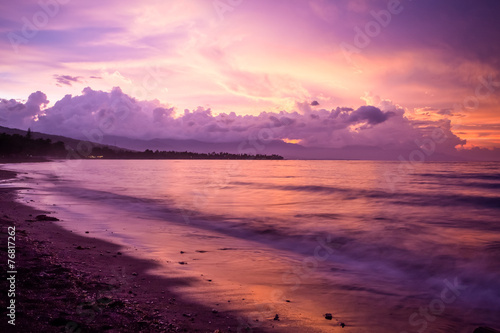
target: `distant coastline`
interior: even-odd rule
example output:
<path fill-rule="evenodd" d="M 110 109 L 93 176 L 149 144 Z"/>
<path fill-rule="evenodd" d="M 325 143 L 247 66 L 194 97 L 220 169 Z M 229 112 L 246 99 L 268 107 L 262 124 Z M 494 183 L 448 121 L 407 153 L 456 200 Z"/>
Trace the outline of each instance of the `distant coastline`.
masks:
<path fill-rule="evenodd" d="M 94 147 L 90 150 L 92 151 L 82 154 L 81 150 L 77 152 L 60 141 L 53 143 L 51 139 L 34 139 L 30 131 L 25 135 L 0 133 L 0 160 L 6 160 L 14 162 L 17 160 L 27 161 L 31 160 L 36 161 L 40 161 L 46 158 L 97 159 L 192 159 L 229 160 L 284 160 L 282 156 L 274 154 L 270 155 L 260 154 L 253 155 L 245 154 L 235 154 L 223 152 L 200 153 L 185 151 L 155 151 L 148 149 L 142 152 L 103 146 Z"/>
<path fill-rule="evenodd" d="M 92 149 L 92 153 L 86 157 L 89 159 L 204 159 L 227 160 L 248 160 L 252 159 L 257 160 L 282 160 L 283 157 L 275 154 L 271 155 L 255 154 L 257 155 L 239 154 L 233 154 L 225 152 L 199 153 L 184 151 L 185 152 L 171 151 L 153 151 L 148 149 L 143 152 L 120 150 L 115 150 L 108 148 L 103 148 L 97 147 Z"/>

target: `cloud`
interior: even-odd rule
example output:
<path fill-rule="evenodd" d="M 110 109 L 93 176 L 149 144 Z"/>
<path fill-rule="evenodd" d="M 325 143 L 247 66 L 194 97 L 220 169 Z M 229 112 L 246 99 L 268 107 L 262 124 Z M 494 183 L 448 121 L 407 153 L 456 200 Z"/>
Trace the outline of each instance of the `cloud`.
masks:
<path fill-rule="evenodd" d="M 416 141 L 430 136 L 434 129 L 440 128 L 448 140 L 437 149 L 452 151 L 458 145 L 466 143 L 451 132 L 451 124 L 449 120 L 432 121 L 412 121 L 405 117 L 405 110 L 389 101 L 380 99 L 378 106 L 362 106 L 357 109 L 342 107 L 312 110 L 308 103 L 296 104 L 300 111 L 261 112 L 257 115 L 238 115 L 233 112 L 214 115 L 211 109 L 201 107 L 181 112 L 172 106 L 163 104 L 157 100 L 143 101 L 130 97 L 117 87 L 108 92 L 96 90 L 87 87 L 77 96 L 67 95 L 49 108 L 42 109 L 48 102 L 45 95 L 39 91 L 30 95 L 26 103 L 21 103 L 14 100 L 0 100 L 0 116 L 3 126 L 26 128 L 30 127 L 37 131 L 99 141 L 103 135 L 113 135 L 144 139 L 162 138 L 183 139 L 192 139 L 208 142 L 240 142 L 265 136 L 269 140 L 300 140 L 301 144 L 307 147 L 342 148 L 352 146 L 362 146 L 379 147 L 385 149 L 416 149 Z"/>
<path fill-rule="evenodd" d="M 29 127 L 39 116 L 43 114 L 42 108 L 46 106 L 49 102 L 46 95 L 39 91 L 38 91 L 31 94 L 26 102 L 22 103 L 12 99 L 10 100 L 0 99 L 0 122 L 3 126 L 21 128 Z"/>
<path fill-rule="evenodd" d="M 373 106 L 362 106 L 350 114 L 349 119 L 353 123 L 357 122 L 366 121 L 371 125 L 375 125 L 381 123 L 385 121 L 392 115 L 395 113 L 389 111 L 387 112 L 383 112 L 379 109 Z"/>
<path fill-rule="evenodd" d="M 452 109 L 442 109 L 438 111 L 437 110 L 437 114 L 442 115 L 453 115 Z"/>
<path fill-rule="evenodd" d="M 60 75 L 59 75 L 54 75 L 55 80 L 59 83 L 56 85 L 60 86 L 63 85 L 72 86 L 72 83 L 80 83 L 82 78 L 81 76 Z"/>

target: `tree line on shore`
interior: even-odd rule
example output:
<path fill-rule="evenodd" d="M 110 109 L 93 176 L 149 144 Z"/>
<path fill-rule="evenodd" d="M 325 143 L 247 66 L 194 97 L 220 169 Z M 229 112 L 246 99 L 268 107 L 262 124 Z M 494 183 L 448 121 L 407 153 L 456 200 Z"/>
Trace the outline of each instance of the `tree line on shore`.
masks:
<path fill-rule="evenodd" d="M 225 152 L 197 153 L 185 151 L 181 152 L 177 151 L 158 151 L 160 150 L 153 151 L 148 149 L 143 152 L 135 151 L 116 150 L 106 147 L 94 147 L 88 158 L 125 159 L 246 159 L 269 160 L 280 160 L 284 157 L 275 154 L 271 155 L 267 155 L 259 154 L 255 155 L 241 154 L 233 154 Z"/>
<path fill-rule="evenodd" d="M 17 134 L 10 135 L 5 133 L 0 133 L 0 156 L 5 157 L 22 157 L 39 156 L 62 157 L 66 156 L 67 152 L 64 142 L 59 141 L 54 143 L 49 139 L 41 139 L 43 138 L 36 139 L 32 138 L 31 132 L 29 129 L 25 136 Z"/>
<path fill-rule="evenodd" d="M 54 143 L 49 139 L 33 139 L 30 129 L 25 136 L 17 134 L 10 135 L 5 133 L 0 134 L 0 157 L 17 157 L 21 158 L 32 157 L 45 157 L 64 158 L 77 155 L 85 159 L 184 159 L 242 159 L 273 160 L 280 160 L 284 157 L 275 154 L 271 155 L 267 155 L 259 154 L 255 155 L 243 154 L 234 154 L 223 152 L 199 153 L 184 151 L 185 152 L 171 151 L 155 151 L 148 149 L 143 152 L 126 150 L 114 149 L 105 146 L 93 147 L 90 153 L 86 154 L 69 154 L 72 149 L 66 146 L 63 142 L 59 141 Z"/>

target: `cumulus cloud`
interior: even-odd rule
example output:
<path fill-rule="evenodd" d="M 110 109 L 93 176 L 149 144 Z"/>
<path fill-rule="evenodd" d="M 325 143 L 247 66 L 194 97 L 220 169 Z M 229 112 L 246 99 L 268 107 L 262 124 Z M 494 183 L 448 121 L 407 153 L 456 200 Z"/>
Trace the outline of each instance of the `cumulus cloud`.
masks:
<path fill-rule="evenodd" d="M 24 104 L 13 99 L 10 100 L 0 99 L 0 125 L 20 128 L 25 128 L 33 123 L 43 113 L 42 109 L 49 103 L 45 94 L 39 91 L 38 91 L 31 94 L 26 102 Z"/>
<path fill-rule="evenodd" d="M 446 145 L 440 145 L 449 150 L 464 142 L 451 132 L 450 120 L 421 122 L 411 121 L 405 117 L 405 110 L 389 101 L 379 100 L 377 105 L 362 106 L 357 109 L 338 107 L 334 109 L 311 109 L 310 103 L 297 104 L 298 111 L 262 112 L 257 115 L 238 115 L 233 112 L 214 115 L 211 109 L 199 107 L 194 110 L 185 110 L 180 112 L 171 106 L 162 104 L 157 100 L 143 101 L 130 97 L 117 87 L 108 92 L 93 90 L 87 86 L 79 96 L 67 95 L 49 108 L 43 108 L 48 102 L 45 95 L 40 92 L 32 93 L 25 104 L 12 100 L 0 100 L 0 117 L 4 126 L 24 128 L 30 127 L 37 131 L 99 141 L 101 135 L 113 135 L 144 139 L 162 138 L 183 139 L 194 139 L 207 142 L 240 142 L 252 138 L 265 136 L 269 140 L 297 140 L 306 147 L 341 148 L 351 146 L 374 146 L 390 149 L 416 149 L 415 142 L 429 136 L 435 128 L 441 128 L 448 139 Z"/>
<path fill-rule="evenodd" d="M 390 111 L 386 112 L 382 112 L 379 108 L 372 106 L 362 106 L 353 112 L 349 116 L 349 120 L 352 122 L 368 121 L 366 122 L 371 125 L 375 125 L 381 123 L 385 121 L 392 115 L 395 113 Z"/>

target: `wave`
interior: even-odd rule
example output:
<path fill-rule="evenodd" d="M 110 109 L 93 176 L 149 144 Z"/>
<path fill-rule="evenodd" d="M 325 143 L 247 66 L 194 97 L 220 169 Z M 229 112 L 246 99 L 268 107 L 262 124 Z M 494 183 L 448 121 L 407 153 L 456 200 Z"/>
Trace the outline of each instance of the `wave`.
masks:
<path fill-rule="evenodd" d="M 384 243 L 385 236 L 356 232 L 350 236 L 349 231 L 337 230 L 330 224 L 320 224 L 314 229 L 308 229 L 306 234 L 303 229 L 297 228 L 303 219 L 320 219 L 330 221 L 341 220 L 347 218 L 340 214 L 312 213 L 295 214 L 296 222 L 283 218 L 276 217 L 250 218 L 225 214 L 207 214 L 196 210 L 177 207 L 173 201 L 166 198 L 162 200 L 147 198 L 140 198 L 133 196 L 98 190 L 64 186 L 57 189 L 65 194 L 73 196 L 80 200 L 90 200 L 96 204 L 112 206 L 122 213 L 134 212 L 169 223 L 186 224 L 186 216 L 190 227 L 209 230 L 239 238 L 256 241 L 278 249 L 290 251 L 304 255 L 312 255 L 321 240 L 335 251 L 335 255 L 331 257 L 340 262 L 356 261 L 358 265 L 363 262 L 369 266 L 382 266 L 403 271 L 410 275 L 415 274 L 420 275 L 444 273 L 454 267 L 449 263 L 454 261 L 447 257 L 441 258 L 439 264 L 435 264 L 439 258 L 433 258 L 433 264 L 421 264 L 427 261 L 425 252 L 417 253 L 412 250 L 393 244 Z M 477 222 L 464 220 L 459 223 L 455 221 L 447 221 L 425 222 L 430 225 L 437 224 L 447 227 L 463 228 L 468 230 L 482 228 Z M 373 217 L 374 220 L 390 223 L 395 222 L 382 217 Z M 497 243 L 488 246 L 489 253 L 496 253 Z M 417 226 L 406 226 L 405 228 L 416 228 Z M 413 258 L 410 262 L 407 258 Z"/>
<path fill-rule="evenodd" d="M 500 181 L 500 173 L 417 173 L 413 175 L 424 177 L 428 177 L 444 179 L 474 179 L 487 180 Z"/>
<path fill-rule="evenodd" d="M 500 209 L 500 197 L 496 196 L 466 195 L 468 194 L 446 194 L 444 193 L 438 194 L 423 192 L 419 193 L 401 192 L 392 193 L 379 190 L 352 189 L 320 185 L 274 185 L 258 183 L 240 182 L 234 182 L 234 185 L 249 186 L 256 188 L 288 191 L 305 192 L 321 194 L 340 194 L 342 200 L 353 200 L 362 198 L 388 200 L 393 204 L 401 205 L 420 206 L 463 206 L 463 205 L 493 209 Z"/>

